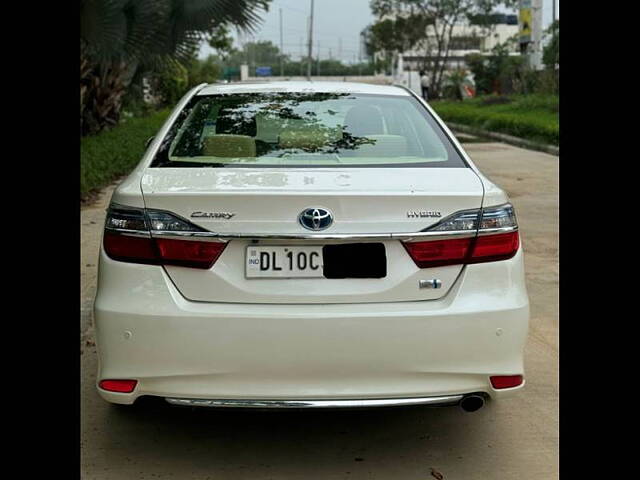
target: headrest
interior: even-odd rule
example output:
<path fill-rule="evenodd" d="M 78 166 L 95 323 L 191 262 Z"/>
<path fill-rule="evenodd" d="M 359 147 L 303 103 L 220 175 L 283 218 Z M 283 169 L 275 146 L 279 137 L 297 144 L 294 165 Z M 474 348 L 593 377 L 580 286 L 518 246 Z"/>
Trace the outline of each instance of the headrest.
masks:
<path fill-rule="evenodd" d="M 365 136 L 383 134 L 384 132 L 383 121 L 380 112 L 374 107 L 366 105 L 358 105 L 351 108 L 347 113 L 344 120 L 347 132 L 355 136 Z"/>
<path fill-rule="evenodd" d="M 220 134 L 205 137 L 203 141 L 202 156 L 208 156 L 232 158 L 237 157 L 256 157 L 256 146 L 255 141 L 252 137 L 244 135 Z"/>

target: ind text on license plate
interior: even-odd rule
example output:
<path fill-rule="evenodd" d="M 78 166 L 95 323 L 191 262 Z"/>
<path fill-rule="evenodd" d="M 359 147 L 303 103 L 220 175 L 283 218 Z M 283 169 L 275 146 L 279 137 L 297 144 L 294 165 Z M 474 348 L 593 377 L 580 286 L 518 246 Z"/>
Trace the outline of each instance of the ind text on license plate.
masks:
<path fill-rule="evenodd" d="M 302 247 L 294 246 L 248 246 L 246 254 L 246 278 L 260 278 L 302 278 L 323 277 L 323 252 L 321 246 L 306 246 Z"/>

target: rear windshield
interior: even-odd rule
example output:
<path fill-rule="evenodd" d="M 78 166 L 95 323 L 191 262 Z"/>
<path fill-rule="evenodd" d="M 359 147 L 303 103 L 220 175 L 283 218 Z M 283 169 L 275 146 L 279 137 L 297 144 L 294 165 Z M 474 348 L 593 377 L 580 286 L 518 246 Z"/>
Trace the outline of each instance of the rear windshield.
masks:
<path fill-rule="evenodd" d="M 194 97 L 181 113 L 165 138 L 152 163 L 152 167 L 392 167 L 466 167 L 465 163 L 430 114 L 418 100 L 409 96 L 392 96 L 340 93 L 246 93 Z"/>

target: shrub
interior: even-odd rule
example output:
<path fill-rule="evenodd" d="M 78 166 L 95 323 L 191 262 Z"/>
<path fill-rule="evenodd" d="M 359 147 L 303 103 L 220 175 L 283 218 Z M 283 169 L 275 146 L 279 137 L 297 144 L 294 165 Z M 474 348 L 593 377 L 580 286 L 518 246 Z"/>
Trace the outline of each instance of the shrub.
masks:
<path fill-rule="evenodd" d="M 169 62 L 166 66 L 158 72 L 150 75 L 150 80 L 152 87 L 153 94 L 160 96 L 160 104 L 163 106 L 172 106 L 176 104 L 188 90 L 189 78 L 187 70 L 184 66 L 177 62 Z"/>
<path fill-rule="evenodd" d="M 507 103 L 499 99 L 505 97 L 481 97 L 464 102 L 432 102 L 431 105 L 444 120 L 476 127 L 495 132 L 499 132 L 543 143 L 559 145 L 559 128 L 557 115 L 558 97 L 546 95 L 529 95 L 527 96 L 512 96 Z"/>
<path fill-rule="evenodd" d="M 145 143 L 148 138 L 156 134 L 168 116 L 170 110 L 163 110 L 146 117 L 126 119 L 120 124 L 112 129 L 93 136 L 81 137 L 81 168 L 80 189 L 81 199 L 93 190 L 105 186 L 117 178 L 130 172 L 140 160 L 145 150 Z"/>
<path fill-rule="evenodd" d="M 490 105 L 507 104 L 512 102 L 512 100 L 507 96 L 489 95 L 491 96 L 481 97 L 481 105 Z"/>

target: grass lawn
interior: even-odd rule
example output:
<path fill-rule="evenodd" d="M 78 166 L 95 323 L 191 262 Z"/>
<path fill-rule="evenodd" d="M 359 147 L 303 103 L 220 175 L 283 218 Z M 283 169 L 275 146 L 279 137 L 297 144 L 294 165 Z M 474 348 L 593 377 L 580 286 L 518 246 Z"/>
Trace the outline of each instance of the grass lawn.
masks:
<path fill-rule="evenodd" d="M 559 145 L 559 127 L 558 108 L 559 100 L 558 96 L 548 95 L 536 95 L 518 96 L 514 95 L 506 97 L 485 96 L 463 101 L 433 101 L 429 103 L 445 122 L 452 122 L 480 128 L 490 131 L 503 133 L 541 143 Z"/>
<path fill-rule="evenodd" d="M 105 186 L 117 178 L 130 172 L 140 160 L 145 150 L 146 139 L 156 134 L 169 114 L 171 110 L 163 110 L 144 117 L 127 119 L 114 128 L 96 135 L 81 138 L 81 199 L 93 190 Z"/>

